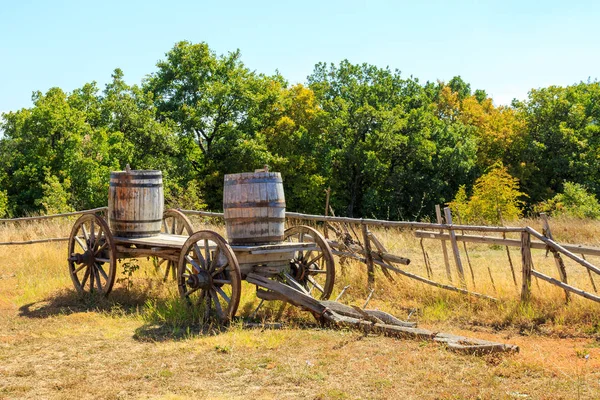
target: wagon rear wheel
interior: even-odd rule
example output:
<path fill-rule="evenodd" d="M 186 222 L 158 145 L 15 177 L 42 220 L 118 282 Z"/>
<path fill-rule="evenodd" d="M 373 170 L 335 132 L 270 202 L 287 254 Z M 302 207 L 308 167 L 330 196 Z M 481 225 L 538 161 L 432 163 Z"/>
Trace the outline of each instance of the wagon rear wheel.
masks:
<path fill-rule="evenodd" d="M 190 236 L 183 246 L 179 260 L 177 277 L 179 293 L 189 304 L 197 309 L 200 314 L 200 320 L 205 323 L 213 319 L 219 323 L 226 323 L 235 315 L 240 301 L 241 281 L 240 269 L 235 254 L 223 237 L 212 231 L 198 231 Z"/>
<path fill-rule="evenodd" d="M 295 226 L 286 230 L 284 234 L 284 240 L 290 242 L 308 242 L 316 244 L 316 250 L 295 251 L 294 258 L 290 261 L 291 271 L 291 276 L 298 282 L 304 286 L 311 295 L 322 300 L 328 299 L 332 293 L 335 277 L 335 265 L 333 255 L 330 247 L 325 239 L 319 232 L 312 228 L 307 226 Z"/>
<path fill-rule="evenodd" d="M 190 236 L 194 231 L 193 225 L 187 216 L 177 209 L 169 209 L 164 212 L 161 228 L 161 233 L 169 234 Z M 177 262 L 159 257 L 155 257 L 154 261 L 156 269 L 159 270 L 164 267 L 165 269 L 164 276 L 164 280 L 167 280 L 170 272 L 173 280 L 175 280 L 177 273 Z"/>
<path fill-rule="evenodd" d="M 85 214 L 76 221 L 70 234 L 68 246 L 68 263 L 70 276 L 78 293 L 99 293 L 106 296 L 111 292 L 114 283 L 116 272 L 116 248 L 114 240 L 107 223 L 99 216 L 92 214 Z"/>

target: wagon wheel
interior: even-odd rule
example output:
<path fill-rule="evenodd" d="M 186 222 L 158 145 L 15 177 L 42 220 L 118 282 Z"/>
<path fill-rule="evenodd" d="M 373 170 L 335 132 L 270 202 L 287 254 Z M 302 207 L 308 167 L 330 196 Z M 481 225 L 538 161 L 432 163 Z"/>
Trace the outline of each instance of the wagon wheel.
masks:
<path fill-rule="evenodd" d="M 164 212 L 161 228 L 161 233 L 190 236 L 194 231 L 192 223 L 187 216 L 180 211 L 175 209 L 169 209 Z M 164 264 L 165 266 L 164 280 L 167 280 L 170 271 L 173 280 L 176 280 L 177 268 L 176 262 L 166 259 L 158 257 L 155 257 L 154 261 L 156 269 L 159 270 Z"/>
<path fill-rule="evenodd" d="M 114 283 L 116 272 L 116 245 L 107 223 L 99 216 L 92 214 L 85 214 L 76 221 L 70 234 L 68 246 L 68 258 L 69 272 L 75 287 L 79 294 L 97 292 L 107 296 L 111 291 Z"/>
<path fill-rule="evenodd" d="M 240 269 L 235 254 L 222 236 L 212 231 L 204 230 L 192 234 L 184 244 L 179 258 L 177 278 L 180 296 L 187 300 L 190 305 L 196 308 L 200 313 L 201 321 L 206 322 L 212 318 L 220 323 L 226 323 L 235 315 L 240 301 L 241 281 Z"/>
<path fill-rule="evenodd" d="M 330 247 L 325 239 L 319 232 L 312 228 L 307 226 L 295 226 L 286 230 L 284 234 L 284 240 L 290 242 L 311 242 L 316 244 L 317 250 L 301 251 L 295 251 L 294 258 L 290 261 L 291 271 L 291 276 L 298 282 L 306 288 L 310 294 L 323 300 L 329 299 L 333 288 L 335 277 L 335 265 L 333 255 Z"/>

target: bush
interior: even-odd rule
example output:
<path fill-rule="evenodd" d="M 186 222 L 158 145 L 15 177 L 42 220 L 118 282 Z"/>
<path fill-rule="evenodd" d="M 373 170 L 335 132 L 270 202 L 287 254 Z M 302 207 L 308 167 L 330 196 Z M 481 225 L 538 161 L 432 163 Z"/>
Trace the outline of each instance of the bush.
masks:
<path fill-rule="evenodd" d="M 555 217 L 561 216 L 582 219 L 587 218 L 596 219 L 600 218 L 600 205 L 594 194 L 589 193 L 583 185 L 571 182 L 565 182 L 563 188 L 563 193 L 556 194 L 553 198 L 538 204 L 534 207 L 534 211 L 539 212 L 545 212 Z"/>
<path fill-rule="evenodd" d="M 522 215 L 521 208 L 524 202 L 519 199 L 527 195 L 519 191 L 519 180 L 511 176 L 506 169 L 501 163 L 497 163 L 490 168 L 487 173 L 476 180 L 471 198 L 467 200 L 466 190 L 464 185 L 460 187 L 453 201 L 448 204 L 452 211 L 459 214 L 464 222 L 475 223 L 483 223 L 498 224 L 501 222 L 500 217 L 500 212 L 504 220 L 513 220 L 518 218 Z"/>
<path fill-rule="evenodd" d="M 37 205 L 42 205 L 46 212 L 46 214 L 57 214 L 70 212 L 75 210 L 68 204 L 71 198 L 71 195 L 69 191 L 71 184 L 70 179 L 65 179 L 62 184 L 57 176 L 48 174 L 46 177 L 46 183 L 42 184 L 43 193 L 43 197 L 35 201 Z"/>

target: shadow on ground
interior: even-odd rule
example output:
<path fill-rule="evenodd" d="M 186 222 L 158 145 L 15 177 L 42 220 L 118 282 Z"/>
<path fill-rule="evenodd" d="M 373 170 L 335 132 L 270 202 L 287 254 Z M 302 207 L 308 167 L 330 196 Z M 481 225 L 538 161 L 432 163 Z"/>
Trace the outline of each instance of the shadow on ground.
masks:
<path fill-rule="evenodd" d="M 124 288 L 115 288 L 110 294 L 108 298 L 98 294 L 89 294 L 81 295 L 72 289 L 64 289 L 43 300 L 29 303 L 24 305 L 19 308 L 19 316 L 30 318 L 46 318 L 58 315 L 67 315 L 82 312 L 117 312 L 121 314 L 128 315 L 138 313 L 140 308 L 153 296 L 149 291 L 139 290 L 128 290 Z"/>

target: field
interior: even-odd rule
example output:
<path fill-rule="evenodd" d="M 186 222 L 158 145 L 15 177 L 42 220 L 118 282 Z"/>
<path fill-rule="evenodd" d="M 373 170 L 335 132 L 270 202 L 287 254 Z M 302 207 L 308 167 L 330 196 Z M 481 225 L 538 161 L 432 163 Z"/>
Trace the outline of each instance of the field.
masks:
<path fill-rule="evenodd" d="M 520 345 L 520 353 L 512 355 L 467 356 L 453 353 L 437 344 L 367 335 L 356 331 L 327 329 L 317 326 L 310 315 L 276 302 L 258 311 L 258 322 L 283 322 L 283 329 L 244 328 L 240 319 L 224 330 L 200 329 L 177 300 L 175 284 L 163 281 L 148 260 L 139 260 L 140 269 L 130 275 L 124 272 L 109 299 L 77 297 L 66 269 L 66 243 L 0 247 L 0 398 L 89 398 L 122 399 L 247 398 L 379 399 L 400 398 L 486 399 L 509 398 L 600 398 L 600 305 L 575 297 L 566 305 L 562 291 L 543 282 L 533 283 L 533 302 L 520 306 L 504 248 L 467 244 L 475 278 L 475 286 L 468 272 L 468 288 L 501 299 L 496 303 L 449 293 L 394 274 L 395 282 L 390 282 L 377 270 L 376 289 L 369 305 L 418 322 L 420 327 Z M 410 231 L 374 230 L 390 251 L 414 260 L 407 270 L 426 277 L 420 245 Z M 345 285 L 351 285 L 341 301 L 362 306 L 367 296 L 365 266 L 351 261 L 338 266 L 334 297 Z M 73 221 L 0 226 L 0 241 L 67 236 Z M 600 246 L 600 224 L 592 222 L 552 221 L 553 234 L 558 241 Z M 425 240 L 435 279 L 445 281 L 445 270 L 439 241 Z M 566 261 L 570 282 L 593 293 L 586 270 Z M 247 318 L 258 303 L 252 286 L 245 283 L 238 316 Z M 552 257 L 546 258 L 543 250 L 533 250 L 535 268 L 551 276 L 557 276 Z M 521 258 L 517 248 L 511 248 L 511 256 L 519 279 Z M 540 221 L 526 220 L 518 222 L 541 231 Z M 588 257 L 597 266 L 600 260 Z"/>

